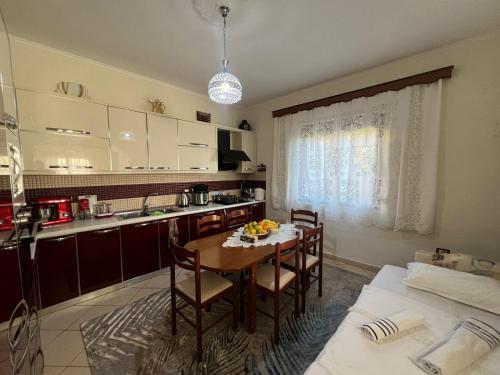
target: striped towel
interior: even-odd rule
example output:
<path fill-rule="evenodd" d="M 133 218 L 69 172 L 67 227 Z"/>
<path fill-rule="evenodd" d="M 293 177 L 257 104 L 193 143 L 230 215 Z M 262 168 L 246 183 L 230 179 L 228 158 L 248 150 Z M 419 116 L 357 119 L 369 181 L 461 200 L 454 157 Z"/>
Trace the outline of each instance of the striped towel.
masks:
<path fill-rule="evenodd" d="M 364 325 L 361 327 L 363 334 L 375 342 L 381 342 L 386 338 L 408 330 L 418 326 L 424 323 L 424 316 L 414 311 L 405 310 L 405 311 L 400 312 Z"/>
<path fill-rule="evenodd" d="M 500 343 L 500 332 L 491 325 L 474 318 L 470 318 L 461 323 L 448 335 L 436 343 L 410 359 L 428 374 L 437 375 L 448 375 L 454 374 L 467 367 L 480 358 L 494 349 Z"/>

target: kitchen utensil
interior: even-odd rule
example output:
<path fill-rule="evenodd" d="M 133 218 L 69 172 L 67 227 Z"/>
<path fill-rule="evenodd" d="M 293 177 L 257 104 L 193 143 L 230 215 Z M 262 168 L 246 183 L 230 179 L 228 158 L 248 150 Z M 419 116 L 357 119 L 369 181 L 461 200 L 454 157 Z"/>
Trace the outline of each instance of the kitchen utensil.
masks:
<path fill-rule="evenodd" d="M 72 213 L 71 201 L 69 197 L 41 197 L 33 200 L 32 203 L 33 215 L 34 219 L 42 221 L 41 226 L 70 222 L 74 219 Z"/>
<path fill-rule="evenodd" d="M 191 200 L 188 193 L 189 193 L 189 189 L 185 189 L 184 192 L 179 195 L 178 202 L 178 206 L 181 207 L 188 207 L 190 203 Z"/>
<path fill-rule="evenodd" d="M 265 189 L 261 188 L 255 188 L 254 192 L 254 196 L 255 200 L 257 200 L 261 201 L 265 200 Z"/>
<path fill-rule="evenodd" d="M 208 186 L 203 184 L 197 184 L 192 187 L 192 203 L 199 206 L 208 204 Z"/>

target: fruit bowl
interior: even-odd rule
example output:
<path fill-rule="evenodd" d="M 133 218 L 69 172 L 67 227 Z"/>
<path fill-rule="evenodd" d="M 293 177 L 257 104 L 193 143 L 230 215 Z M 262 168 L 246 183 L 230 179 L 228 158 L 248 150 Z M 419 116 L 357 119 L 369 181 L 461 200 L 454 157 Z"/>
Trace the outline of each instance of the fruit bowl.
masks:
<path fill-rule="evenodd" d="M 251 222 L 244 225 L 243 229 L 243 233 L 250 236 L 255 236 L 256 238 L 261 239 L 268 237 L 270 234 L 275 233 L 279 230 L 279 223 L 278 223 L 271 220 L 265 219 L 258 222 Z"/>

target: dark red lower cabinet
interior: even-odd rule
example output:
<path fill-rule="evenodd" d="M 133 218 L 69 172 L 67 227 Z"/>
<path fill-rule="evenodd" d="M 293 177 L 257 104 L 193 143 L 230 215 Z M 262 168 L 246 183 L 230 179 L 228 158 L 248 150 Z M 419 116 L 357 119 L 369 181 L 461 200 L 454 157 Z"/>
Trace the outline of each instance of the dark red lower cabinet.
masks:
<path fill-rule="evenodd" d="M 121 227 L 122 258 L 123 266 L 123 275 L 125 280 L 140 276 L 160 269 L 158 227 L 158 220 L 151 222 L 146 222 L 142 223 L 125 225 Z"/>
<path fill-rule="evenodd" d="M 169 233 L 169 219 L 163 219 L 158 222 L 158 234 L 159 240 L 160 262 L 160 268 L 167 268 L 170 264 L 170 256 Z"/>
<path fill-rule="evenodd" d="M 121 267 L 120 242 L 120 227 L 106 229 L 79 233 L 77 234 L 78 254 L 78 263 L 80 274 L 80 283 L 81 293 L 84 294 L 122 282 Z"/>
<path fill-rule="evenodd" d="M 263 202 L 259 202 L 261 203 L 256 203 L 251 205 L 251 211 L 252 221 L 257 221 L 257 222 L 265 219 L 265 203 Z"/>
<path fill-rule="evenodd" d="M 37 242 L 38 266 L 41 302 L 42 307 L 47 307 L 79 296 L 77 259 L 76 244 L 76 235 L 71 235 L 39 240 Z"/>
<path fill-rule="evenodd" d="M 10 246 L 8 245 L 4 247 L 0 248 L 0 295 L 2 299 L 0 303 L 0 322 L 4 322 L 9 320 L 14 308 L 22 298 L 22 284 L 18 256 L 17 247 L 15 244 Z"/>

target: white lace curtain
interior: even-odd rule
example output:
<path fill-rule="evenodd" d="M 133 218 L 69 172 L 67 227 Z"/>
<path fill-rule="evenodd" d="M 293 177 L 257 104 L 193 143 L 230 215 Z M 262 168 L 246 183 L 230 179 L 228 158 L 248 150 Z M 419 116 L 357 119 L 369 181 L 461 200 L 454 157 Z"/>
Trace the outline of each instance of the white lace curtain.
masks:
<path fill-rule="evenodd" d="M 440 126 L 442 81 L 430 84 L 411 86 L 399 91 L 385 92 L 372 97 L 362 98 L 281 117 L 275 119 L 273 176 L 272 185 L 272 205 L 277 209 L 305 208 L 317 211 L 327 220 L 336 220 L 397 230 L 412 230 L 424 234 L 433 233 L 434 226 L 437 180 L 438 149 Z"/>

